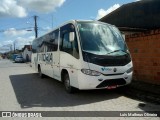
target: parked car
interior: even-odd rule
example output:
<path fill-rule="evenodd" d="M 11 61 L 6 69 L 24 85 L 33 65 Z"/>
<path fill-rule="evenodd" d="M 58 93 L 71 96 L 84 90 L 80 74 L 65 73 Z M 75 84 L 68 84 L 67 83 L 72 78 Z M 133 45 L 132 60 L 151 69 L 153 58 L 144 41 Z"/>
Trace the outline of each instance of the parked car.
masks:
<path fill-rule="evenodd" d="M 13 61 L 15 61 L 16 57 L 21 55 L 17 54 L 13 54 L 12 57 Z"/>
<path fill-rule="evenodd" d="M 23 57 L 21 56 L 17 56 L 15 59 L 15 63 L 23 63 L 24 61 Z"/>

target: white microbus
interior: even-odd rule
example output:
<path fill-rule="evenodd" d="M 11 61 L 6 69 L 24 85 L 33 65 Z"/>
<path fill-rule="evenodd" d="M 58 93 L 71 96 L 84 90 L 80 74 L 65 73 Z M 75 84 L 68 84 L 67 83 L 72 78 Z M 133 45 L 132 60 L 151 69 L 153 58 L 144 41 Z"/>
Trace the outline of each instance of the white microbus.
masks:
<path fill-rule="evenodd" d="M 67 91 L 67 92 L 71 93 L 77 88 L 81 90 L 90 89 L 114 88 L 126 85 L 132 82 L 133 66 L 131 57 L 125 42 L 120 32 L 115 26 L 108 24 L 96 21 L 85 21 L 73 20 L 55 29 L 41 37 L 38 38 L 33 41 L 32 46 L 33 53 L 32 56 L 32 66 L 39 72 L 39 76 L 42 77 L 45 75 L 49 76 L 55 79 L 63 82 Z"/>

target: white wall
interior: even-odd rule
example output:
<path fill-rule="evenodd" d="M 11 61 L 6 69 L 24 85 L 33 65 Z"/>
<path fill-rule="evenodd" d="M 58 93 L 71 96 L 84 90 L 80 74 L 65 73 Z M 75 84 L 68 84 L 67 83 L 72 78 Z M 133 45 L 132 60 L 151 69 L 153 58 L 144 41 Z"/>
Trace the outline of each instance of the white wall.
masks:
<path fill-rule="evenodd" d="M 23 58 L 26 60 L 26 56 L 28 53 L 29 57 L 29 60 L 31 60 L 31 53 L 33 52 L 27 50 L 29 49 L 25 48 L 25 49 L 22 53 Z"/>

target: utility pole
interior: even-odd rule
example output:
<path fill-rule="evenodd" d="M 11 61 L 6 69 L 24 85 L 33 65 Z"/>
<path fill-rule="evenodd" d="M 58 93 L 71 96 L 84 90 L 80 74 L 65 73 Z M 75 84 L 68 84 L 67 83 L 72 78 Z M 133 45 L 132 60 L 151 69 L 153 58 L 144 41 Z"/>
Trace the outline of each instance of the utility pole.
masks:
<path fill-rule="evenodd" d="M 37 21 L 37 17 L 39 16 L 34 16 L 35 26 L 34 25 L 35 34 L 35 38 L 39 37 L 38 36 L 38 32 Z"/>
<path fill-rule="evenodd" d="M 13 44 L 14 46 L 14 54 L 15 52 L 15 40 Z"/>
<path fill-rule="evenodd" d="M 52 17 L 51 21 L 52 19 L 52 30 L 53 28 L 53 14 Z"/>
<path fill-rule="evenodd" d="M 12 45 L 11 43 L 10 48 L 11 54 L 12 52 Z"/>

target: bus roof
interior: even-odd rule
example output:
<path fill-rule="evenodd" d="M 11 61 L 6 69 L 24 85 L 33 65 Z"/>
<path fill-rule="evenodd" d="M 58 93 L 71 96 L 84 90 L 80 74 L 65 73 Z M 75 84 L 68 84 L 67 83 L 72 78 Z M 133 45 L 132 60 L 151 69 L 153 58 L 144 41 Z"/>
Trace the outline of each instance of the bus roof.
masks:
<path fill-rule="evenodd" d="M 53 31 L 60 28 L 60 27 L 70 23 L 73 23 L 74 24 L 78 22 L 93 22 L 107 24 L 113 26 L 113 25 L 99 21 L 95 20 L 71 20 L 69 21 L 68 21 L 62 24 L 57 27 L 56 27 L 51 30 L 47 32 L 43 35 L 35 39 L 34 40 L 38 39 L 46 35 L 47 34 L 48 34 Z"/>

